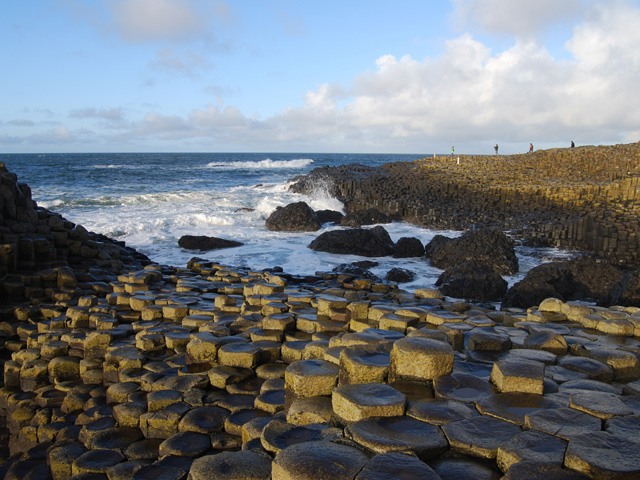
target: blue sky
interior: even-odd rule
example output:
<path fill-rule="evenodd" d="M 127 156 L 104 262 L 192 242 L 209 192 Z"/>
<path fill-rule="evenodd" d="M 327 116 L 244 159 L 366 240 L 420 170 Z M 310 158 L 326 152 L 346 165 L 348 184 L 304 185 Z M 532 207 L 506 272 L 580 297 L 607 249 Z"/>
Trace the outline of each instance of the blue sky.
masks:
<path fill-rule="evenodd" d="M 410 0 L 394 2 L 349 0 L 316 2 L 253 0 L 235 1 L 183 0 L 32 0 L 1 3 L 0 12 L 0 153 L 190 151 L 447 153 L 454 144 L 458 153 L 492 153 L 495 142 L 505 154 L 526 151 L 530 141 L 538 148 L 566 147 L 572 139 L 579 145 L 639 142 L 640 136 L 640 0 Z"/>

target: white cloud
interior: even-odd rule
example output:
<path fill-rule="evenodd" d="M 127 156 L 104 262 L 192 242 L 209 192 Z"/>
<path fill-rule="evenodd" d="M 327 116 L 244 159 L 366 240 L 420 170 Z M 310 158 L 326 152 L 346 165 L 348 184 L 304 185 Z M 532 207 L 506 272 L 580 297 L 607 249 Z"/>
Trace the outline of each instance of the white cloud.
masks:
<path fill-rule="evenodd" d="M 284 109 L 278 114 L 266 119 L 246 115 L 235 107 L 221 102 L 198 108 L 183 116 L 148 113 L 129 130 L 104 140 L 116 139 L 124 144 L 151 145 L 158 139 L 176 141 L 175 146 L 200 144 L 200 149 L 235 148 L 246 150 L 308 151 L 314 149 L 328 151 L 374 151 L 419 152 L 441 145 L 448 151 L 453 143 L 457 151 L 490 152 L 495 141 L 501 144 L 501 151 L 518 150 L 533 142 L 536 147 L 566 145 L 573 139 L 580 144 L 612 143 L 638 141 L 640 126 L 640 92 L 636 85 L 640 72 L 640 9 L 626 2 L 608 2 L 590 10 L 582 24 L 574 29 L 566 47 L 572 58 L 556 59 L 536 38 L 521 36 L 511 47 L 495 53 L 485 44 L 467 33 L 446 42 L 440 56 L 421 59 L 380 55 L 371 70 L 356 76 L 347 87 L 325 83 L 303 94 L 303 106 Z M 541 28 L 549 18 L 545 9 L 529 20 L 528 31 Z M 110 111 L 86 109 L 75 114 L 89 116 L 105 116 Z M 467 4 L 486 8 L 498 0 L 478 0 Z M 4 137 L 1 142 L 12 142 L 13 138 Z M 541 5 L 546 9 L 550 3 L 542 0 Z"/>
<path fill-rule="evenodd" d="M 193 38 L 206 33 L 207 21 L 209 17 L 206 10 L 198 8 L 197 3 L 190 0 L 110 0 L 107 4 L 110 9 L 116 28 L 125 40 L 133 43 L 142 42 L 151 42 L 162 40 L 180 41 Z"/>
<path fill-rule="evenodd" d="M 163 48 L 158 51 L 155 60 L 151 62 L 151 66 L 156 69 L 171 73 L 175 73 L 189 77 L 197 77 L 211 70 L 213 66 L 209 60 L 205 56 L 192 52 L 179 52 L 171 48 Z"/>
<path fill-rule="evenodd" d="M 579 14 L 584 8 L 586 0 L 452 0 L 455 10 L 453 16 L 454 22 L 463 26 L 470 25 L 478 25 L 489 32 L 508 34 L 517 37 L 530 37 L 546 29 L 550 24 L 567 19 Z"/>
<path fill-rule="evenodd" d="M 77 118 L 97 118 L 107 120 L 111 122 L 121 122 L 124 120 L 122 108 L 103 108 L 87 107 L 87 108 L 72 110 L 69 115 L 70 117 Z"/>

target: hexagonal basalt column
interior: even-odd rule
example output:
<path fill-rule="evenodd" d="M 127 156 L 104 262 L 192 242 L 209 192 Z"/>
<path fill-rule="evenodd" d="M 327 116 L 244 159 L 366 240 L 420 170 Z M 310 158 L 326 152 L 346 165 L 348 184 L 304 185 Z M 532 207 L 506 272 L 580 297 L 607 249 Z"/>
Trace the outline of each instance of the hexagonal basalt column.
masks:
<path fill-rule="evenodd" d="M 333 390 L 336 385 L 339 371 L 338 367 L 324 360 L 314 359 L 310 360 L 302 360 L 291 363 L 285 372 L 285 411 L 295 399 L 324 395 L 331 395 Z"/>
<path fill-rule="evenodd" d="M 454 354 L 452 347 L 446 342 L 420 337 L 409 337 L 398 340 L 394 344 L 390 356 L 390 363 L 389 382 L 402 381 L 427 382 L 441 375 L 450 374 L 453 368 Z"/>
<path fill-rule="evenodd" d="M 542 395 L 544 385 L 544 366 L 541 362 L 521 361 L 500 361 L 495 363 L 492 369 L 491 376 L 491 380 L 500 392 L 513 392 L 530 393 Z"/>
<path fill-rule="evenodd" d="M 346 423 L 358 421 L 365 418 L 399 416 L 404 414 L 406 405 L 406 396 L 391 386 L 379 383 L 343 385 L 334 389 L 332 396 L 332 402 L 333 410 L 340 419 Z"/>

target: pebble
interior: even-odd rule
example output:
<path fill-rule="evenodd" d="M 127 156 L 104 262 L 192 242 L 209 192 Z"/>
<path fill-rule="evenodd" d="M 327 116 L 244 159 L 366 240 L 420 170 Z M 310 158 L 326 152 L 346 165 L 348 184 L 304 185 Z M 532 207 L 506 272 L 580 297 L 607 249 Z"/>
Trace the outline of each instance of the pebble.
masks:
<path fill-rule="evenodd" d="M 551 298 L 527 311 L 498 312 L 489 305 L 476 305 L 436 295 L 427 288 L 412 292 L 339 278 L 338 274 L 320 272 L 309 279 L 226 266 L 194 258 L 185 269 L 155 265 L 123 275 L 120 292 L 107 291 L 100 282 L 89 296 L 80 290 L 54 302 L 6 308 L 1 329 L 4 340 L 4 385 L 0 390 L 0 412 L 7 425 L 0 432 L 7 440 L 0 472 L 8 478 L 103 478 L 348 479 L 364 480 L 422 478 L 516 479 L 640 478 L 640 338 L 628 335 L 632 309 L 580 306 L 581 318 L 597 314 L 598 322 L 587 326 L 569 317 L 576 307 Z M 538 324 L 536 312 L 554 310 Z"/>

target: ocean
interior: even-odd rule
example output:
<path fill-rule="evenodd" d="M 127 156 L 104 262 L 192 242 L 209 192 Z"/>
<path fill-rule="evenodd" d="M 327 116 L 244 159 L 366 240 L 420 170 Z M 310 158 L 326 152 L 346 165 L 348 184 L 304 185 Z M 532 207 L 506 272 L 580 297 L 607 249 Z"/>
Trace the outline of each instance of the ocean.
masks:
<path fill-rule="evenodd" d="M 326 226 L 319 232 L 292 233 L 267 231 L 264 221 L 277 207 L 304 200 L 315 210 L 328 209 L 344 212 L 344 207 L 337 199 L 330 197 L 321 184 L 311 196 L 295 194 L 288 191 L 290 180 L 317 167 L 357 163 L 372 166 L 399 161 L 412 161 L 427 156 L 400 154 L 217 153 L 100 153 L 96 154 L 1 154 L 0 159 L 10 171 L 18 175 L 19 182 L 28 184 L 38 205 L 61 214 L 67 219 L 90 230 L 125 242 L 157 263 L 182 267 L 194 256 L 232 266 L 247 266 L 257 270 L 279 266 L 292 275 L 329 271 L 340 264 L 370 259 L 380 263 L 370 270 L 382 279 L 392 267 L 404 268 L 415 272 L 415 280 L 400 287 L 407 290 L 432 286 L 442 271 L 430 266 L 426 258 L 418 259 L 369 258 L 312 251 L 307 245 L 323 231 L 344 227 Z M 511 285 L 522 278 L 529 269 L 551 258 L 572 256 L 572 252 L 558 250 L 516 247 L 521 269 L 516 275 L 505 278 Z M 177 245 L 182 235 L 206 235 L 244 242 L 244 246 L 206 252 L 185 251 Z M 384 226 L 394 241 L 402 237 L 418 237 L 425 245 L 437 234 L 455 237 L 462 232 L 424 229 L 404 222 L 395 222 Z"/>

